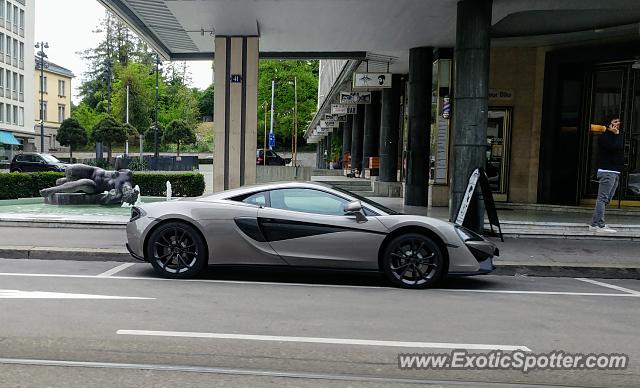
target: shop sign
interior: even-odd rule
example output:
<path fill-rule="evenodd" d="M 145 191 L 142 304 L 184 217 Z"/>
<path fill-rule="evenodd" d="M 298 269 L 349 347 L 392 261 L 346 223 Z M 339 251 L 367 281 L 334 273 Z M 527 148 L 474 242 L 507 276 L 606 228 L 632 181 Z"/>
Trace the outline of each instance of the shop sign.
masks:
<path fill-rule="evenodd" d="M 513 100 L 514 96 L 514 93 L 512 89 L 489 89 L 489 96 L 488 94 L 489 99 L 496 100 Z"/>
<path fill-rule="evenodd" d="M 353 88 L 367 88 L 374 89 L 387 88 L 391 88 L 392 84 L 392 77 L 391 73 L 354 73 L 353 78 Z"/>
<path fill-rule="evenodd" d="M 321 120 L 320 123 L 321 128 L 337 128 L 339 125 L 339 123 L 335 120 Z"/>
<path fill-rule="evenodd" d="M 340 104 L 371 104 L 371 92 L 340 92 Z"/>

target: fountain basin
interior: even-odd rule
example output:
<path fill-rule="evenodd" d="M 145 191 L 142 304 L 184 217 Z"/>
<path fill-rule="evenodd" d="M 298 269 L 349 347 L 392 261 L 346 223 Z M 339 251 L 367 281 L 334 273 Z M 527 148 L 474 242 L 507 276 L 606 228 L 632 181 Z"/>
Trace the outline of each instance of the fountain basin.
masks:
<path fill-rule="evenodd" d="M 130 217 L 130 208 L 117 205 L 109 206 L 92 204 L 64 205 L 46 204 L 44 198 L 26 198 L 14 200 L 0 200 L 0 224 L 18 226 L 26 226 L 31 223 L 35 223 L 41 226 L 62 227 L 66 224 L 74 226 L 79 224 L 86 225 L 106 226 L 111 225 L 125 225 Z M 167 200 L 162 197 L 142 197 L 142 203 L 149 203 Z"/>

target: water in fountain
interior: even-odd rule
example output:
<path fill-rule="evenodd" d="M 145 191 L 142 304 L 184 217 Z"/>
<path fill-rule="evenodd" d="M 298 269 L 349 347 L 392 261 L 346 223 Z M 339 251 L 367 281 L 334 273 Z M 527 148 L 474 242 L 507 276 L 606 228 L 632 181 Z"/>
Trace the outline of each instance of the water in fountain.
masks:
<path fill-rule="evenodd" d="M 171 200 L 172 196 L 172 189 L 170 181 L 167 181 L 166 184 L 166 200 L 169 201 Z"/>

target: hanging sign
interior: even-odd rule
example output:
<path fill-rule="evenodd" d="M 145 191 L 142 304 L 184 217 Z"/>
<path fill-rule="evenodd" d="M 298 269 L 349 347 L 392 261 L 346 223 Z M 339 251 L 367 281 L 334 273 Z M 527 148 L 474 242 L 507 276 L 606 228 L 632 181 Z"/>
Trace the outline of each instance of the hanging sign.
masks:
<path fill-rule="evenodd" d="M 339 123 L 335 120 L 321 120 L 320 122 L 320 126 L 323 128 L 335 128 L 339 127 Z"/>
<path fill-rule="evenodd" d="M 347 120 L 347 115 L 345 114 L 330 114 L 326 113 L 324 118 L 325 120 L 341 122 L 346 122 Z"/>
<path fill-rule="evenodd" d="M 371 92 L 340 92 L 340 104 L 371 104 Z"/>
<path fill-rule="evenodd" d="M 349 106 L 345 105 L 337 104 L 332 104 L 331 107 L 331 114 L 339 115 L 348 114 L 348 110 Z"/>
<path fill-rule="evenodd" d="M 391 73 L 354 73 L 353 78 L 353 88 L 368 88 L 373 89 L 388 88 L 392 88 L 392 77 Z"/>

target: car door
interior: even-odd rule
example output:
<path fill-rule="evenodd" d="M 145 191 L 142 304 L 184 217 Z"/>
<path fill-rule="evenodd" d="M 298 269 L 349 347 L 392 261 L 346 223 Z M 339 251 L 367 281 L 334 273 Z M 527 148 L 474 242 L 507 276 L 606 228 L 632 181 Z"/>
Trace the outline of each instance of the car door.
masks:
<path fill-rule="evenodd" d="M 374 216 L 367 217 L 366 221 L 358 222 L 355 215 L 348 215 L 343 211 L 349 200 L 325 191 L 308 188 L 284 188 L 269 191 L 269 204 L 258 211 L 258 220 L 260 228 L 273 248 L 285 261 L 294 266 L 365 269 L 377 269 L 379 249 L 388 232 L 387 228 Z"/>
<path fill-rule="evenodd" d="M 33 159 L 33 164 L 32 162 L 33 167 L 32 171 L 36 171 L 39 172 L 44 171 L 48 171 L 48 169 L 46 161 L 39 155 L 32 155 Z"/>

